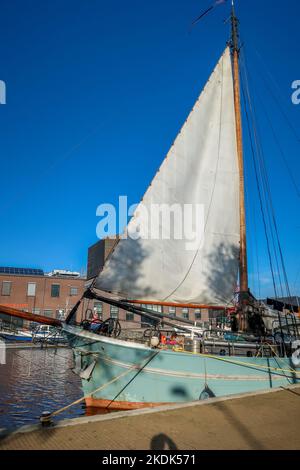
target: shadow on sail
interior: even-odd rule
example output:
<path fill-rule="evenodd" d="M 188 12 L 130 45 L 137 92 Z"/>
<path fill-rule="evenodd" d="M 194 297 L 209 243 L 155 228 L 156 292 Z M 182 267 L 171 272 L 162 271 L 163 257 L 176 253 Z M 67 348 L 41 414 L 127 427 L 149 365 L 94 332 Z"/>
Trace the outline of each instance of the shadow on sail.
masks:
<path fill-rule="evenodd" d="M 238 264 L 237 261 L 239 258 L 239 250 L 236 245 L 220 243 L 215 246 L 214 250 L 204 259 L 205 265 L 209 267 L 207 274 L 206 272 L 207 279 L 207 283 L 210 298 L 219 298 L 220 305 L 227 302 L 228 298 L 233 297 L 237 287 Z M 227 298 L 220 297 L 220 293 L 227 293 Z"/>
<path fill-rule="evenodd" d="M 133 297 L 143 299 L 143 298 L 156 297 L 156 291 L 155 286 L 145 283 L 146 273 L 141 271 L 143 264 L 151 255 L 151 244 L 146 247 L 144 243 L 139 239 L 135 240 L 130 238 L 126 239 L 122 239 L 115 249 L 113 255 L 109 258 L 100 276 L 101 282 L 95 287 L 97 288 L 119 294 L 120 295 L 126 297 L 129 291 Z M 106 274 L 104 278 L 101 275 L 102 273 Z M 118 256 L 113 256 L 115 252 Z M 113 290 L 110 289 L 113 285 Z"/>

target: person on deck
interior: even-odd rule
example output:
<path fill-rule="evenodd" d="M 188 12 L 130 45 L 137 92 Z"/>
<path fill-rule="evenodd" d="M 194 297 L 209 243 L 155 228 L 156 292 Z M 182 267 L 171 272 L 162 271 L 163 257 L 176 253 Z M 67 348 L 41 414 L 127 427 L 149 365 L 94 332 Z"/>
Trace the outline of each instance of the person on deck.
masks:
<path fill-rule="evenodd" d="M 177 343 L 177 335 L 176 333 L 172 333 L 170 338 L 171 339 L 167 340 L 167 344 L 172 345 L 176 345 Z"/>
<path fill-rule="evenodd" d="M 94 332 L 98 331 L 102 322 L 101 321 L 98 316 L 97 312 L 94 308 L 94 311 L 92 319 L 90 326 L 90 330 Z"/>

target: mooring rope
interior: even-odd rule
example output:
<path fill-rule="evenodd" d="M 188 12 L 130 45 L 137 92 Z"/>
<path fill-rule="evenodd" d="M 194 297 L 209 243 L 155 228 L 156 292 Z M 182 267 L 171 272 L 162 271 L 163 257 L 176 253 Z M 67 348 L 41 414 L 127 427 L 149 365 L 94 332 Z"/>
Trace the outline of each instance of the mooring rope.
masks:
<path fill-rule="evenodd" d="M 40 418 L 41 422 L 45 422 L 49 421 L 52 417 L 56 416 L 66 410 L 73 406 L 82 402 L 85 400 L 85 396 L 84 396 L 79 399 L 74 401 L 68 405 L 65 406 L 51 413 L 44 417 L 43 416 Z M 110 385 L 129 373 L 136 369 L 138 367 L 134 365 L 128 369 L 104 384 L 99 387 L 93 391 L 90 395 L 93 395 L 98 392 Z M 150 355 L 145 362 L 146 363 L 142 366 L 138 366 L 140 370 L 142 370 L 149 362 L 153 358 L 161 351 L 155 351 L 155 353 Z"/>

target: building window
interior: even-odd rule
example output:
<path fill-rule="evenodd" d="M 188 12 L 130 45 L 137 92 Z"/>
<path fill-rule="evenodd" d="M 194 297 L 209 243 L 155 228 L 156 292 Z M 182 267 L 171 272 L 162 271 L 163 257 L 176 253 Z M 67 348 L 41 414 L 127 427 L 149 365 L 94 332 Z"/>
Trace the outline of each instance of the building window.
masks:
<path fill-rule="evenodd" d="M 151 305 L 151 310 L 155 311 L 153 312 L 157 312 L 161 313 L 162 311 L 162 306 L 160 305 Z"/>
<path fill-rule="evenodd" d="M 36 294 L 36 283 L 28 283 L 27 286 L 27 296 L 33 296 L 33 298 Z"/>
<path fill-rule="evenodd" d="M 130 312 L 126 312 L 126 321 L 134 321 L 134 314 Z"/>
<path fill-rule="evenodd" d="M 102 302 L 94 302 L 94 313 L 96 313 L 96 314 L 100 320 L 101 318 L 102 320 L 103 307 Z"/>
<path fill-rule="evenodd" d="M 182 317 L 186 319 L 189 319 L 189 309 L 187 308 L 182 308 Z"/>
<path fill-rule="evenodd" d="M 201 309 L 195 309 L 194 313 L 195 315 L 195 320 L 201 320 Z"/>
<path fill-rule="evenodd" d="M 115 306 L 111 305 L 110 308 L 110 317 L 113 318 L 117 319 L 119 314 L 119 308 Z"/>
<path fill-rule="evenodd" d="M 162 306 L 160 305 L 146 304 L 142 304 L 141 306 L 146 309 L 161 313 L 162 311 Z"/>
<path fill-rule="evenodd" d="M 44 316 L 48 317 L 52 317 L 52 310 L 50 309 L 45 309 L 44 312 Z"/>
<path fill-rule="evenodd" d="M 70 290 L 70 296 L 77 296 L 78 294 L 78 288 L 76 287 L 71 287 Z"/>
<path fill-rule="evenodd" d="M 39 315 L 40 313 L 40 308 L 33 308 L 32 311 L 33 314 Z"/>
<path fill-rule="evenodd" d="M 24 321 L 23 320 L 18 318 L 15 318 L 11 320 L 9 326 L 10 324 L 10 328 L 12 326 L 16 328 L 22 328 L 24 324 Z"/>
<path fill-rule="evenodd" d="M 176 316 L 176 307 L 169 307 L 169 315 L 174 316 Z"/>
<path fill-rule="evenodd" d="M 60 295 L 60 285 L 56 284 L 52 284 L 51 287 L 51 297 L 59 297 Z"/>
<path fill-rule="evenodd" d="M 9 296 L 11 295 L 11 291 L 12 283 L 11 281 L 3 281 L 2 284 L 2 290 L 1 294 L 4 296 Z"/>

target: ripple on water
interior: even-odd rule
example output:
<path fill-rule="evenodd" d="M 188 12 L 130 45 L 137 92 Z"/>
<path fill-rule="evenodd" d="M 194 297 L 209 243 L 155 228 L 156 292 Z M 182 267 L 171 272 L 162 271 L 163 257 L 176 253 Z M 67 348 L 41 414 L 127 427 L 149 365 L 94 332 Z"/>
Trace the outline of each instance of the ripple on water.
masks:
<path fill-rule="evenodd" d="M 70 370 L 73 366 L 72 350 L 65 348 L 56 349 L 8 350 L 6 356 L 6 364 L 0 366 L 0 428 L 13 428 L 27 424 L 36 423 L 43 411 L 53 411 L 76 400 L 82 396 L 80 379 Z M 59 419 L 81 416 L 85 414 L 85 408 L 83 404 L 77 404 L 59 415 Z"/>

